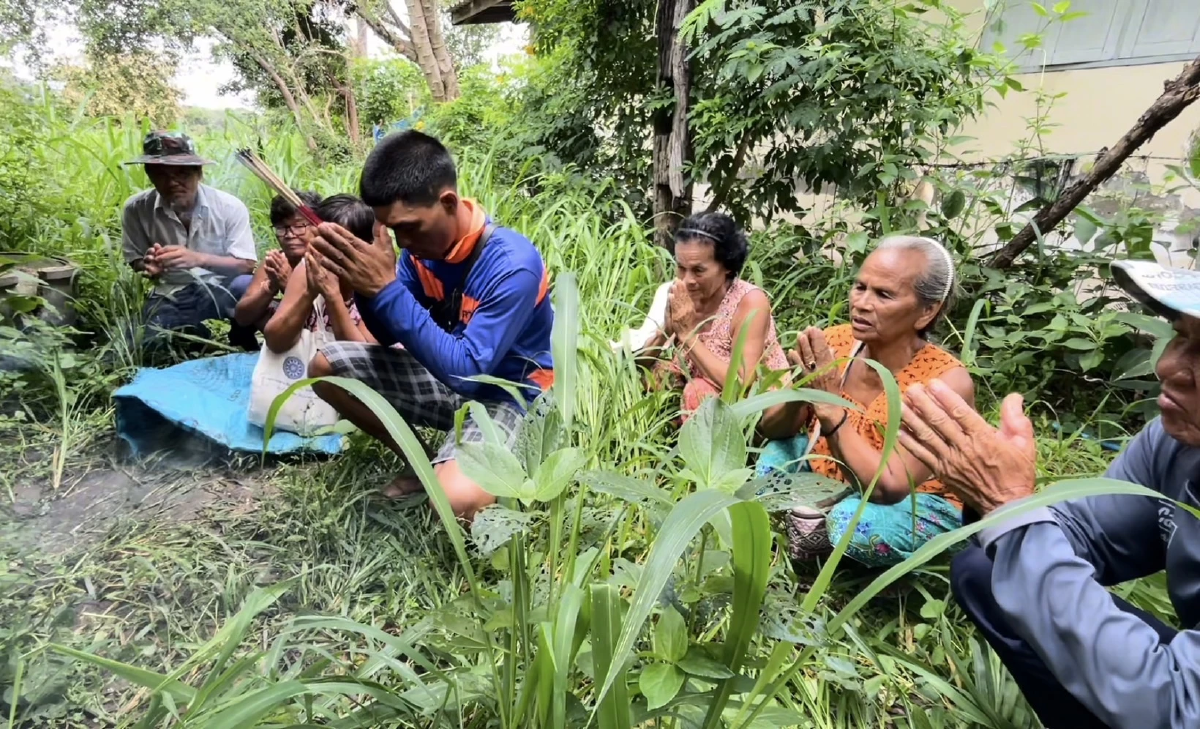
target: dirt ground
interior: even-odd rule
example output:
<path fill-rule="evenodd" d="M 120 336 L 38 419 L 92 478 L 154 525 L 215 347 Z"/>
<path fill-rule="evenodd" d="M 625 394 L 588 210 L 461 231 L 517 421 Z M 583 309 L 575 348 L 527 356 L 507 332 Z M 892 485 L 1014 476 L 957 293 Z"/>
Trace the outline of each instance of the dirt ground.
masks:
<path fill-rule="evenodd" d="M 30 477 L 12 486 L 12 503 L 0 498 L 0 546 L 14 556 L 52 556 L 79 551 L 98 541 L 124 520 L 188 522 L 216 512 L 231 513 L 251 510 L 268 488 L 269 470 L 258 468 L 258 459 L 218 460 L 204 455 L 174 455 L 168 460 L 160 456 L 139 462 L 124 461 L 104 451 L 109 449 L 99 445 L 97 451 L 67 471 L 58 493 L 53 493 L 49 477 Z"/>
<path fill-rule="evenodd" d="M 0 451 L 0 694 L 13 678 L 5 652 L 19 645 L 26 651 L 40 643 L 55 642 L 129 661 L 128 647 L 136 644 L 141 650 L 166 651 L 171 641 L 140 635 L 162 617 L 163 605 L 205 586 L 204 580 L 154 587 L 122 584 L 123 577 L 108 570 L 112 559 L 139 559 L 124 545 L 123 537 L 146 533 L 150 527 L 194 526 L 215 532 L 262 507 L 263 500 L 276 492 L 268 479 L 277 474 L 276 463 L 263 465 L 259 457 L 234 458 L 187 447 L 136 460 L 123 457 L 112 436 L 103 432 L 68 459 L 58 490 L 54 489 L 54 448 L 48 438 L 36 444 L 27 436 Z M 80 671 L 73 659 L 47 653 L 28 663 L 19 707 L 28 720 L 16 726 L 88 728 L 114 725 L 97 717 L 125 716 L 138 696 L 123 679 Z M 193 614 L 175 613 L 176 623 L 205 636 L 214 628 Z M 7 716 L 6 697 L 0 695 L 0 710 Z M 78 682 L 82 675 L 92 681 L 85 690 Z M 102 553 L 100 568 L 90 558 Z"/>

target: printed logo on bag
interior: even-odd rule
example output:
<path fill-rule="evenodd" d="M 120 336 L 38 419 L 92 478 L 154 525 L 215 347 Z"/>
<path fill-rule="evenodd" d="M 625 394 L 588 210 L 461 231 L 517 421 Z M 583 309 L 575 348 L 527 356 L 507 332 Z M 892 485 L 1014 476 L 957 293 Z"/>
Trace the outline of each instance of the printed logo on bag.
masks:
<path fill-rule="evenodd" d="M 294 356 L 287 356 L 282 365 L 283 372 L 289 378 L 293 380 L 301 379 L 304 376 L 306 369 L 303 362 L 298 358 Z"/>

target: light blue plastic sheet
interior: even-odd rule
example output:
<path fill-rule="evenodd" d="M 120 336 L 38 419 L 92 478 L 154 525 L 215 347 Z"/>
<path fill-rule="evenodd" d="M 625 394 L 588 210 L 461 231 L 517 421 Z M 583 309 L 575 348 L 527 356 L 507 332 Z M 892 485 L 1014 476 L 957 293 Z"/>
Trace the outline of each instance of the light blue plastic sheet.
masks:
<path fill-rule="evenodd" d="M 259 354 L 232 354 L 189 361 L 164 369 L 140 369 L 131 382 L 114 392 L 117 435 L 130 446 L 134 456 L 143 456 L 162 447 L 173 430 L 202 437 L 234 451 L 258 453 L 263 452 L 264 430 L 247 420 L 252 374 Z M 273 454 L 309 453 L 336 454 L 342 450 L 345 440 L 343 435 L 333 434 L 306 438 L 293 433 L 275 430 L 266 451 Z"/>

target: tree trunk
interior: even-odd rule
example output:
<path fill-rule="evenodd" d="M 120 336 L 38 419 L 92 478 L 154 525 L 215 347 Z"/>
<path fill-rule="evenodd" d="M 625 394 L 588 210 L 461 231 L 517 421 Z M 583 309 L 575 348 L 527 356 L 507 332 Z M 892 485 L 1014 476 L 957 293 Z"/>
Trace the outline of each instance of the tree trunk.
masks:
<path fill-rule="evenodd" d="M 360 14 L 356 19 L 355 35 L 350 47 L 352 58 L 366 58 L 368 53 L 368 43 L 370 26 Z"/>
<path fill-rule="evenodd" d="M 1066 189 L 1056 201 L 1039 211 L 1035 218 L 991 258 L 990 266 L 1001 269 L 1009 267 L 1036 239 L 1038 235 L 1050 232 L 1079 204 L 1093 191 L 1117 172 L 1128 157 L 1165 125 L 1174 119 L 1200 96 L 1200 56 L 1189 64 L 1177 78 L 1165 82 L 1164 92 L 1139 118 L 1133 127 L 1110 149 L 1102 150 L 1089 173 Z"/>
<path fill-rule="evenodd" d="M 457 99 L 460 95 L 455 66 L 445 41 L 441 26 L 441 13 L 436 0 L 421 0 L 423 3 L 428 33 L 433 52 L 442 80 L 445 90 L 445 101 Z"/>
<path fill-rule="evenodd" d="M 692 180 L 686 176 L 685 166 L 691 161 L 691 147 L 688 126 L 690 83 L 690 70 L 686 51 L 679 37 L 679 30 L 683 20 L 694 6 L 694 0 L 659 0 L 656 22 L 658 45 L 657 82 L 660 89 L 671 89 L 675 105 L 654 112 L 653 167 L 655 243 L 665 246 L 669 245 L 678 223 L 691 212 Z"/>
<path fill-rule="evenodd" d="M 250 54 L 253 59 L 274 82 L 282 97 L 286 106 L 292 114 L 297 124 L 298 129 L 303 135 L 307 146 L 311 152 L 316 153 L 318 149 L 315 139 L 305 131 L 305 125 L 303 115 L 292 91 L 274 67 L 264 58 L 258 54 Z"/>
<path fill-rule="evenodd" d="M 359 116 L 357 105 L 356 97 L 351 83 L 337 85 L 336 88 L 345 101 L 346 115 L 346 124 L 349 137 L 352 145 L 357 148 L 361 143 L 361 133 Z"/>
<path fill-rule="evenodd" d="M 390 4 L 384 4 L 382 17 L 364 3 L 358 6 L 357 15 L 364 22 L 383 40 L 399 53 L 418 65 L 427 81 L 433 100 L 439 102 L 453 100 L 460 95 L 454 63 L 441 31 L 440 12 L 437 0 L 404 0 L 410 24 L 405 24 Z"/>
<path fill-rule="evenodd" d="M 436 102 L 445 101 L 447 92 L 433 48 L 429 32 L 429 20 L 426 15 L 426 5 L 424 0 L 406 0 L 411 30 L 411 40 L 417 56 L 417 62 L 425 77 L 429 86 L 432 99 Z"/>

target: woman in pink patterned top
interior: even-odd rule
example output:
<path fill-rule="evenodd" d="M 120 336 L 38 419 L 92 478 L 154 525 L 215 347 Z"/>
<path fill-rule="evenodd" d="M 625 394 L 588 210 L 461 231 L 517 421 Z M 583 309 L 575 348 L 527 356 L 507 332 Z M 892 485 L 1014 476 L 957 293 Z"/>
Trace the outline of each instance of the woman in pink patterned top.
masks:
<path fill-rule="evenodd" d="M 375 343 L 374 339 L 362 322 L 350 291 L 321 265 L 314 265 L 316 253 L 310 250 L 293 270 L 288 280 L 283 299 L 263 330 L 265 343 L 274 352 L 286 352 L 296 344 L 303 328 L 314 332 L 330 332 L 336 340 Z M 362 240 L 373 241 L 375 217 L 372 209 L 354 195 L 340 194 L 326 198 L 313 209 L 321 220 L 338 224 Z"/>
<path fill-rule="evenodd" d="M 744 384 L 754 377 L 760 364 L 771 370 L 789 370 L 788 360 L 778 341 L 768 298 L 763 290 L 738 277 L 750 251 L 746 236 L 730 216 L 717 213 L 704 213 L 687 217 L 675 232 L 673 251 L 677 265 L 677 277 L 672 285 L 665 327 L 646 345 L 645 354 L 656 355 L 674 343 L 674 358 L 656 362 L 653 371 L 659 384 L 686 381 L 683 388 L 683 410 L 685 419 L 705 398 L 720 394 L 729 373 L 733 349 L 745 328 L 745 340 L 737 375 Z M 794 435 L 799 424 L 779 407 L 766 410 L 758 428 L 766 438 L 782 438 Z"/>

